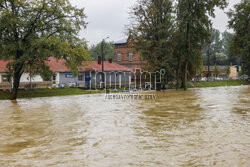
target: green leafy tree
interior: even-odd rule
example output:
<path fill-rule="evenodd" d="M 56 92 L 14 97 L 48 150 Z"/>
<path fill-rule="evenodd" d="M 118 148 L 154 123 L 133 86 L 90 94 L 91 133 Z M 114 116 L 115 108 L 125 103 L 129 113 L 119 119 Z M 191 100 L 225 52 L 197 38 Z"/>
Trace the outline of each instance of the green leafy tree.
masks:
<path fill-rule="evenodd" d="M 173 19 L 173 4 L 172 0 L 138 0 L 137 4 L 132 8 L 131 13 L 131 26 L 129 29 L 131 43 L 136 50 L 140 52 L 141 57 L 147 62 L 146 69 L 152 71 L 158 71 L 164 68 L 166 71 L 163 83 L 163 85 L 170 81 L 174 78 L 174 67 L 175 61 L 173 56 L 172 41 L 172 37 L 174 32 Z"/>
<path fill-rule="evenodd" d="M 214 66 L 213 74 L 214 73 L 216 77 L 218 77 L 219 71 L 219 70 L 216 64 Z"/>
<path fill-rule="evenodd" d="M 210 58 L 209 61 L 210 61 L 212 65 L 217 64 L 217 53 L 221 53 L 223 49 L 222 46 L 223 43 L 220 37 L 221 36 L 220 31 L 216 29 L 212 29 L 211 36 L 211 38 L 207 47 L 205 48 L 209 49 Z"/>
<path fill-rule="evenodd" d="M 51 81 L 54 74 L 52 71 L 51 72 L 48 66 L 42 66 L 41 69 L 38 70 L 41 71 L 39 74 L 41 76 L 44 81 Z"/>
<path fill-rule="evenodd" d="M 110 43 L 104 42 L 104 50 L 105 60 L 114 59 L 114 46 Z M 90 48 L 91 53 L 90 53 L 92 58 L 95 60 L 97 60 L 98 56 L 101 56 L 101 48 L 102 42 L 101 42 L 96 45 L 91 46 L 91 50 Z"/>
<path fill-rule="evenodd" d="M 199 68 L 198 69 L 197 74 L 198 76 L 202 76 L 202 75 L 204 71 L 204 67 L 202 63 L 201 63 Z"/>
<path fill-rule="evenodd" d="M 81 28 L 86 26 L 84 10 L 76 8 L 70 4 L 69 0 L 0 0 L 0 54 L 3 60 L 12 60 L 12 62 L 8 64 L 9 71 L 12 73 L 14 81 L 13 86 L 11 99 L 16 99 L 21 75 L 25 72 L 27 66 L 32 65 L 30 70 L 34 72 L 42 66 L 46 66 L 45 60 L 48 60 L 49 57 L 54 57 L 58 59 L 65 59 L 67 63 L 65 64 L 72 69 L 72 71 L 77 72 L 78 67 L 84 59 L 86 59 L 87 52 L 85 44 L 82 40 L 78 39 L 77 35 Z"/>
<path fill-rule="evenodd" d="M 240 0 L 242 1 L 234 6 L 235 9 L 228 12 L 229 19 L 229 28 L 231 28 L 235 31 L 235 35 L 232 40 L 231 47 L 231 51 L 237 55 L 240 55 L 243 63 L 243 68 L 246 73 L 246 74 L 250 76 L 250 42 L 249 44 L 250 38 L 250 31 L 249 33 L 250 25 L 250 17 L 249 13 L 250 9 L 250 1 L 248 0 Z"/>
<path fill-rule="evenodd" d="M 231 72 L 230 67 L 231 66 L 227 66 L 225 69 L 227 78 L 228 78 Z"/>
<path fill-rule="evenodd" d="M 231 48 L 230 48 L 235 34 L 233 33 L 231 33 L 226 31 L 222 33 L 222 42 L 223 48 L 222 52 L 227 55 L 228 59 L 226 64 L 228 65 L 232 62 L 233 65 L 239 65 L 240 61 L 240 57 L 236 54 L 232 52 Z"/>
<path fill-rule="evenodd" d="M 178 0 L 177 3 L 177 26 L 181 35 L 179 35 L 185 38 L 180 38 L 182 46 L 186 46 L 183 49 L 185 53 L 183 63 L 178 70 L 182 70 L 182 81 L 185 91 L 187 88 L 188 75 L 190 75 L 190 70 L 195 71 L 192 69 L 200 67 L 198 63 L 201 59 L 201 55 L 200 48 L 207 42 L 208 44 L 211 33 L 211 27 L 212 23 L 211 22 L 210 17 L 215 17 L 214 12 L 215 7 L 223 8 L 227 5 L 226 0 L 213 0 L 215 1 L 207 0 Z"/>
<path fill-rule="evenodd" d="M 228 63 L 228 59 L 227 55 L 226 55 L 223 53 L 216 53 L 216 60 L 215 64 L 220 65 L 227 65 Z"/>

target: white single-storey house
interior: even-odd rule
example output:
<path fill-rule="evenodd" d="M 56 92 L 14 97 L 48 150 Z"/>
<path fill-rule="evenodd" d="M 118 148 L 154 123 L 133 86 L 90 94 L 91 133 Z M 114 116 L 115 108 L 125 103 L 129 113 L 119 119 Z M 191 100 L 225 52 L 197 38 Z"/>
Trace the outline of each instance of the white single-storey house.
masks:
<path fill-rule="evenodd" d="M 81 67 L 79 68 L 78 75 L 74 75 L 69 68 L 65 65 L 66 61 L 64 60 L 58 60 L 54 58 L 50 58 L 46 62 L 50 69 L 54 74 L 50 81 L 44 81 L 40 75 L 33 76 L 31 79 L 32 85 L 34 82 L 35 87 L 39 87 L 38 85 L 42 84 L 46 87 L 51 86 L 57 86 L 64 85 L 66 86 L 71 83 L 75 83 L 79 86 L 99 87 L 104 84 L 107 86 L 122 85 L 126 85 L 130 84 L 131 80 L 131 76 L 132 74 L 131 69 L 113 62 L 112 60 L 108 61 L 104 61 L 104 70 L 102 70 L 102 66 L 101 61 L 91 61 L 83 62 Z M 6 65 L 8 64 L 8 61 L 4 61 L 0 60 L 0 88 L 4 89 L 12 84 L 13 80 L 12 78 L 8 77 Z M 20 83 L 21 89 L 24 84 L 30 84 L 30 77 L 29 73 L 24 73 L 21 78 Z"/>

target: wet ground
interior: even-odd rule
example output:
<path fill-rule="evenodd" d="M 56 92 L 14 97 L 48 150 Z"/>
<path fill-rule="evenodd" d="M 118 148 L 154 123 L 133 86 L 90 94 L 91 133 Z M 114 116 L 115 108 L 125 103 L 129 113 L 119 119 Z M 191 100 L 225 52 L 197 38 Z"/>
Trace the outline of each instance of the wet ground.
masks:
<path fill-rule="evenodd" d="M 26 99 L 20 99 L 15 102 L 7 101 L 0 101 L 0 167 L 23 166 L 70 166 L 111 167 L 140 166 L 144 167 L 188 166 L 250 166 L 250 86 L 241 86 L 239 87 L 225 87 L 194 89 L 186 91 L 149 92 L 156 95 L 156 100 L 106 100 L 104 94 Z"/>

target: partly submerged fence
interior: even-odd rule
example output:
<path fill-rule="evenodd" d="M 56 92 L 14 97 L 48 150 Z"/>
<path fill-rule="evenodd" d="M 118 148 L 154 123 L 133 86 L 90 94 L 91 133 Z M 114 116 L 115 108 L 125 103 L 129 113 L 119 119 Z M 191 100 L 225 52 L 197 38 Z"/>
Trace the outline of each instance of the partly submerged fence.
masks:
<path fill-rule="evenodd" d="M 0 83 L 0 89 L 11 89 L 11 83 L 5 82 L 7 83 Z"/>
<path fill-rule="evenodd" d="M 50 82 L 31 82 L 33 83 L 27 82 L 21 82 L 19 85 L 19 89 L 23 89 L 34 88 L 47 88 L 52 86 L 52 82 L 48 81 Z M 0 89 L 11 89 L 11 83 L 0 83 Z"/>

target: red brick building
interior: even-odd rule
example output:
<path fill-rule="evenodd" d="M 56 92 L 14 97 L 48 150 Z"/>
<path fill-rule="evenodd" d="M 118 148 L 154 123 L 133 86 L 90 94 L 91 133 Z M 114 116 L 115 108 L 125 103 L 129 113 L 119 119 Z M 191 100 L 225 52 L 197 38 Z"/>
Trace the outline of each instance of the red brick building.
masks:
<path fill-rule="evenodd" d="M 142 69 L 144 64 L 143 61 L 140 56 L 139 53 L 134 50 L 129 43 L 128 39 L 123 39 L 125 40 L 121 40 L 114 43 L 115 55 L 114 62 L 116 62 L 116 63 L 124 66 L 133 70 L 134 71 L 137 69 Z"/>

